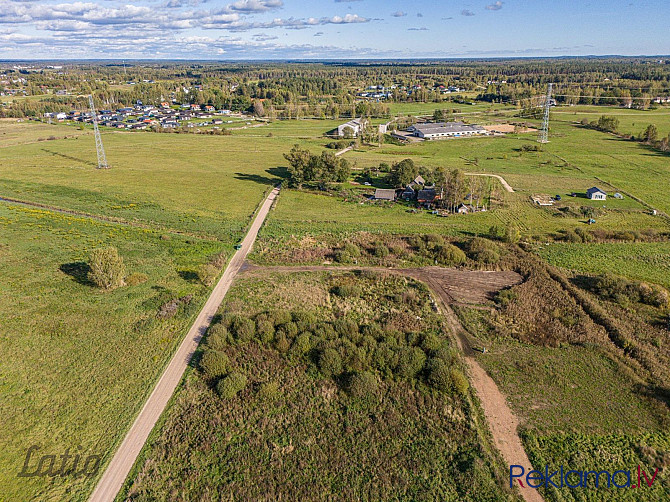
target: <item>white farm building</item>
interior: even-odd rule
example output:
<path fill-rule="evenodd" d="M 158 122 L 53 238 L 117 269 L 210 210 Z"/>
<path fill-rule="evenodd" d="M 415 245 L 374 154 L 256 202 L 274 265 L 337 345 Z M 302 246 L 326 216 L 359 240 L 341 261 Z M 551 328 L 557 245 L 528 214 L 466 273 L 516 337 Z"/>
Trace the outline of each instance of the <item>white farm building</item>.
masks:
<path fill-rule="evenodd" d="M 337 130 L 339 137 L 344 137 L 346 134 L 346 129 L 349 128 L 354 132 L 351 133 L 352 137 L 356 137 L 362 132 L 364 125 L 363 119 L 352 119 L 346 123 L 338 126 Z"/>
<path fill-rule="evenodd" d="M 407 131 L 420 138 L 427 139 L 431 139 L 453 137 L 462 137 L 478 135 L 488 135 L 489 133 L 484 127 L 477 125 L 471 125 L 460 122 L 444 122 L 440 123 L 421 123 L 410 126 Z"/>

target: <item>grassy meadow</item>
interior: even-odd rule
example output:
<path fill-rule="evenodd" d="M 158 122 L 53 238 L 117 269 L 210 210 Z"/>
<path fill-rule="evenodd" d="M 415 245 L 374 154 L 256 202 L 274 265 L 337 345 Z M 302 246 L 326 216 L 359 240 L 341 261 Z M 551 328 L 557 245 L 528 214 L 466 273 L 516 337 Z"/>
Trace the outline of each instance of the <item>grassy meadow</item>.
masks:
<path fill-rule="evenodd" d="M 95 480 L 83 477 L 17 478 L 27 447 L 37 443 L 43 452 L 60 455 L 68 447 L 103 456 L 103 465 L 123 436 L 208 291 L 197 280 L 196 269 L 219 252 L 228 257 L 265 192 L 285 174 L 284 154 L 297 142 L 317 153 L 330 141 L 322 135 L 343 121 L 312 120 L 284 121 L 233 131 L 230 136 L 103 131 L 110 170 L 98 171 L 92 131 L 66 125 L 0 120 L 0 196 L 71 210 L 70 214 L 0 201 L 0 390 L 0 410 L 9 433 L 0 438 L 0 494 L 11 500 L 85 500 Z M 389 480 L 372 483 L 379 466 L 391 466 L 399 472 L 400 499 L 514 500 L 514 495 L 501 490 L 501 461 L 491 452 L 478 409 L 468 398 L 423 389 L 423 384 L 383 377 L 378 393 L 386 398 L 379 415 L 372 416 L 305 359 L 286 359 L 275 347 L 231 341 L 223 351 L 250 374 L 250 385 L 227 407 L 199 372 L 190 372 L 127 488 L 136 500 L 177 499 L 180 490 L 206 501 L 222 484 L 241 497 L 246 486 L 259 498 L 286 496 L 285 487 L 318 483 L 315 497 L 325 498 L 344 489 L 354 497 L 390 498 Z M 575 125 L 583 118 L 616 113 L 625 131 L 654 121 L 662 134 L 668 127 L 667 110 L 636 111 L 601 107 L 559 107 L 552 111 L 551 141 L 538 152 L 523 151 L 523 145 L 536 145 L 534 134 L 438 141 L 404 145 L 362 146 L 344 155 L 359 168 L 411 158 L 420 165 L 502 175 L 516 191 L 508 194 L 496 180 L 491 180 L 492 211 L 443 218 L 402 205 L 363 204 L 346 196 L 284 189 L 260 234 L 258 249 L 345 240 L 362 233 L 403 235 L 441 233 L 459 241 L 486 233 L 492 225 L 516 224 L 524 237 L 542 243 L 562 231 L 579 228 L 668 231 L 667 219 L 649 214 L 652 207 L 670 213 L 670 157 L 633 142 Z M 479 358 L 524 421 L 524 440 L 532 460 L 542 465 L 548 457 L 582 466 L 602 454 L 617 466 L 638 461 L 661 466 L 668 447 L 667 410 L 640 390 L 648 390 L 645 378 L 608 340 L 602 328 L 593 328 L 593 338 L 573 340 L 590 321 L 565 297 L 556 312 L 544 309 L 540 321 L 522 327 L 526 337 L 499 334 L 483 311 L 459 311 L 462 321 L 492 350 Z M 353 311 L 361 321 L 374 319 L 380 304 L 403 310 L 389 290 L 370 292 L 369 305 L 359 298 L 334 298 L 326 276 L 305 274 L 294 280 L 244 278 L 233 287 L 223 310 L 252 315 L 265 309 L 294 306 L 298 291 L 300 302 L 325 318 Z M 538 252 L 546 262 L 581 273 L 596 274 L 608 271 L 668 287 L 668 244 L 664 242 L 550 243 Z M 147 274 L 147 282 L 103 293 L 87 283 L 84 264 L 92 248 L 117 246 L 129 272 Z M 516 111 L 497 105 L 408 104 L 392 105 L 393 113 L 431 113 L 436 107 L 459 108 L 469 121 L 482 123 L 511 118 Z M 626 196 L 598 203 L 566 195 L 595 186 Z M 351 451 L 361 451 L 362 471 L 338 476 Z M 529 202 L 532 194 L 563 195 L 562 203 L 542 209 Z M 162 305 L 185 296 L 173 318 L 156 317 Z M 279 399 L 272 400 L 258 390 L 276 374 Z M 583 205 L 597 209 L 595 228 L 576 212 Z M 462 491 L 456 482 L 473 475 L 482 491 Z M 564 334 L 555 346 L 537 342 L 546 332 Z M 549 500 L 573 500 L 562 494 L 550 494 Z M 408 292 L 409 284 L 395 284 L 396 292 Z M 392 439 L 378 424 L 389 421 Z M 353 431 L 365 440 L 354 441 L 345 432 Z M 586 445 L 581 458 L 576 444 Z"/>
<path fill-rule="evenodd" d="M 275 177 L 267 172 L 280 164 L 281 152 L 261 142 L 249 149 L 244 140 L 228 137 L 105 133 L 103 139 L 112 169 L 100 171 L 94 168 L 95 150 L 92 135 L 82 135 L 73 127 L 22 122 L 9 125 L 2 121 L 14 143 L 0 148 L 0 196 L 40 203 L 72 211 L 67 213 L 6 202 L 0 202 L 0 317 L 1 389 L 0 409 L 7 432 L 0 440 L 0 493 L 9 500 L 86 500 L 96 478 L 73 476 L 18 478 L 27 449 L 38 444 L 40 454 L 62 455 L 68 447 L 85 455 L 101 455 L 103 465 L 107 463 L 210 290 L 198 282 L 197 268 L 220 253 L 225 261 Z M 115 246 L 124 260 L 128 274 L 146 274 L 146 282 L 102 293 L 86 277 L 88 256 L 93 248 Z M 158 313 L 176 299 L 177 311 L 164 315 Z M 50 132 L 58 139 L 36 141 Z M 114 222 L 86 215 L 120 220 Z"/>
<path fill-rule="evenodd" d="M 130 478 L 124 495 L 138 501 L 160 500 L 279 499 L 330 500 L 334 499 L 482 501 L 517 500 L 505 486 L 504 468 L 480 426 L 481 416 L 465 387 L 428 387 L 421 377 L 421 366 L 433 367 L 446 356 L 452 368 L 462 366 L 423 287 L 401 277 L 364 273 L 307 273 L 273 274 L 261 270 L 239 278 L 221 308 L 222 321 L 209 330 L 198 371 L 191 372 L 176 396 L 160 433 L 156 434 Z M 233 374 L 247 377 L 234 394 L 226 394 L 225 384 Z M 213 366 L 210 354 L 227 363 Z M 355 378 L 365 374 L 365 387 Z"/>

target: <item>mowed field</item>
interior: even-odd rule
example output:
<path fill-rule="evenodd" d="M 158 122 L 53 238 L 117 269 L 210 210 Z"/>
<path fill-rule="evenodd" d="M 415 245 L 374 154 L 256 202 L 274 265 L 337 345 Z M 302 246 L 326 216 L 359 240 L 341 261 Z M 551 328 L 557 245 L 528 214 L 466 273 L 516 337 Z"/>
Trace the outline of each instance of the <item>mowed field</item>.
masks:
<path fill-rule="evenodd" d="M 275 177 L 265 172 L 279 165 L 282 150 L 258 140 L 251 149 L 246 140 L 230 137 L 109 133 L 103 135 L 111 170 L 95 170 L 95 148 L 91 134 L 71 139 L 77 128 L 20 122 L 15 144 L 0 148 L 0 196 L 36 202 L 92 215 L 116 218 L 134 225 L 0 201 L 0 278 L 0 411 L 5 432 L 0 438 L 0 500 L 86 500 L 96 479 L 82 475 L 19 477 L 29 446 L 38 446 L 27 472 L 34 471 L 41 455 L 56 455 L 53 472 L 60 469 L 62 454 L 100 455 L 105 466 L 210 290 L 197 281 L 196 269 L 220 252 L 227 258 Z M 127 274 L 146 274 L 147 282 L 104 293 L 87 282 L 86 263 L 91 249 L 115 245 L 125 262 Z M 179 298 L 177 311 L 159 316 L 160 308 Z M 49 132 L 62 139 L 38 141 Z"/>

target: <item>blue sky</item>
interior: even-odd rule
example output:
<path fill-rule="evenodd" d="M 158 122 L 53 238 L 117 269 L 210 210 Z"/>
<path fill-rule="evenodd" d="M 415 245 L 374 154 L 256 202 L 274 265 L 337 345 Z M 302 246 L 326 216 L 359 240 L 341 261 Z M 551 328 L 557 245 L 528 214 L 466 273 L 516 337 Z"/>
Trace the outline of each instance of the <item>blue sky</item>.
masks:
<path fill-rule="evenodd" d="M 425 0 L 421 2 L 364 0 L 0 0 L 0 59 L 124 58 L 175 59 L 217 59 L 416 58 L 547 56 L 604 54 L 643 55 L 670 54 L 670 20 L 668 3 L 659 1 L 493 0 Z"/>

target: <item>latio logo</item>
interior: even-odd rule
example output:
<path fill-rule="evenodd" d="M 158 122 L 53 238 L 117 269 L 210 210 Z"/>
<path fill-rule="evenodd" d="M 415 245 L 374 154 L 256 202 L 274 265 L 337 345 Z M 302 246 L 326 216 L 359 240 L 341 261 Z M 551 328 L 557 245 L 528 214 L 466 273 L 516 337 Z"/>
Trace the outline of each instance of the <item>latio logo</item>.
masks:
<path fill-rule="evenodd" d="M 597 488 L 601 487 L 636 488 L 652 487 L 658 473 L 658 467 L 654 472 L 653 476 L 649 477 L 639 464 L 632 472 L 632 476 L 630 470 L 618 470 L 612 473 L 605 470 L 600 471 L 596 470 L 589 471 L 571 470 L 566 471 L 562 465 L 556 470 L 550 473 L 550 468 L 546 464 L 544 472 L 536 470 L 529 471 L 524 477 L 525 471 L 524 467 L 519 465 L 511 465 L 509 481 L 511 488 L 514 484 L 515 479 L 521 488 L 553 487 L 558 488 Z"/>
<path fill-rule="evenodd" d="M 20 477 L 41 477 L 48 476 L 52 477 L 61 476 L 85 476 L 90 477 L 96 474 L 100 465 L 101 455 L 89 455 L 83 460 L 80 451 L 70 454 L 70 448 L 66 449 L 64 453 L 60 455 L 50 454 L 40 455 L 36 452 L 41 448 L 36 445 L 32 445 L 27 451 L 22 470 L 18 475 Z M 76 449 L 81 451 L 81 445 Z M 59 463 L 55 460 L 59 457 Z"/>

